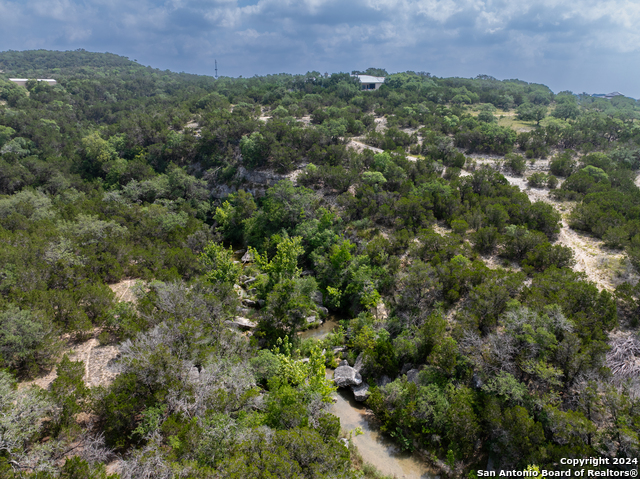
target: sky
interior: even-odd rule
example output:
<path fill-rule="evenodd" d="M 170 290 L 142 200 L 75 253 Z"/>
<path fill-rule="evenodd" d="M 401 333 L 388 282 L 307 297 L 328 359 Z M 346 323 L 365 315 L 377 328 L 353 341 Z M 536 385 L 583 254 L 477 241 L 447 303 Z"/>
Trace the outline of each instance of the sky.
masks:
<path fill-rule="evenodd" d="M 0 0 L 0 50 L 23 50 L 32 49 L 73 50 L 78 49 L 119 54 L 156 68 L 210 75 L 214 75 L 214 59 L 218 62 L 219 75 L 247 77 L 272 73 L 349 72 L 370 67 L 385 68 L 388 72 L 425 71 L 439 77 L 489 75 L 501 79 L 513 78 L 547 85 L 554 91 L 601 93 L 619 91 L 628 96 L 640 99 L 640 1 L 616 0 L 207 0 Z"/>

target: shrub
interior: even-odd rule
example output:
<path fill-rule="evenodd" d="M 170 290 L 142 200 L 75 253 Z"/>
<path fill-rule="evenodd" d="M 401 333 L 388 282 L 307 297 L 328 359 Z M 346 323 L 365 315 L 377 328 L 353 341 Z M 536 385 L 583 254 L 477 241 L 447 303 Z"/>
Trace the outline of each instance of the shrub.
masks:
<path fill-rule="evenodd" d="M 541 188 L 545 186 L 548 180 L 547 175 L 540 172 L 536 172 L 528 177 L 527 185 L 530 187 Z"/>

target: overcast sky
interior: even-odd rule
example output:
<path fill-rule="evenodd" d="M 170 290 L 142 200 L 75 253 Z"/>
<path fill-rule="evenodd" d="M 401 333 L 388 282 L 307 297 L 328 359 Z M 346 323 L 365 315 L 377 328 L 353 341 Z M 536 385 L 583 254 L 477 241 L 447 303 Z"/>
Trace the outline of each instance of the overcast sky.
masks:
<path fill-rule="evenodd" d="M 575 92 L 604 93 L 617 90 L 629 96 L 640 98 L 640 2 L 625 0 L 539 0 L 533 1 L 469 0 L 60 0 L 0 0 L 0 50 L 49 49 L 64 50 L 83 49 L 120 54 L 157 68 L 214 75 L 214 58 L 218 61 L 219 75 L 248 76 L 276 73 L 336 72 L 379 67 L 391 72 L 411 70 L 430 72 L 437 76 L 473 77 L 479 74 L 488 74 L 500 79 L 514 78 L 548 85 L 553 91 L 570 90 Z"/>

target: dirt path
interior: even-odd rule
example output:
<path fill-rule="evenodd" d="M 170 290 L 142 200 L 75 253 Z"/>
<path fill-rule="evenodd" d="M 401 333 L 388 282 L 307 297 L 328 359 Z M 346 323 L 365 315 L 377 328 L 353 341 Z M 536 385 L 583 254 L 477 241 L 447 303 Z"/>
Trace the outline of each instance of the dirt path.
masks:
<path fill-rule="evenodd" d="M 572 248 L 576 262 L 574 271 L 584 272 L 589 280 L 596 284 L 599 288 L 613 291 L 617 285 L 621 283 L 617 271 L 624 269 L 624 265 L 627 260 L 624 253 L 613 251 L 604 247 L 603 241 L 578 232 L 569 227 L 567 219 L 575 204 L 568 202 L 558 202 L 549 196 L 550 190 L 543 188 L 532 188 L 527 185 L 527 177 L 534 172 L 540 172 L 549 173 L 549 160 L 537 160 L 534 164 L 528 163 L 524 176 L 515 176 L 503 171 L 502 173 L 511 185 L 517 186 L 527 195 L 532 202 L 542 201 L 552 205 L 562 215 L 561 230 L 555 243 Z M 492 155 L 475 154 L 470 157 L 478 164 L 494 165 L 503 157 Z M 383 150 L 365 144 L 357 139 L 351 139 L 347 145 L 359 152 L 369 149 L 377 153 L 383 152 Z M 466 170 L 461 170 L 461 176 L 467 176 L 473 174 Z M 412 162 L 418 159 L 414 156 L 407 156 Z M 640 188 L 640 174 L 636 179 L 636 183 Z M 494 268 L 498 264 L 492 264 Z"/>
<path fill-rule="evenodd" d="M 352 137 L 346 147 L 355 149 L 359 154 L 366 149 L 368 149 L 376 153 L 381 153 L 385 151 L 383 150 L 366 144 L 358 139 L 353 138 Z M 416 161 L 419 159 L 414 156 L 406 155 L 406 158 L 411 161 Z"/>
<path fill-rule="evenodd" d="M 118 348 L 113 345 L 100 346 L 98 335 L 102 332 L 100 328 L 96 328 L 92 331 L 90 340 L 75 343 L 67 334 L 63 339 L 67 342 L 63 352 L 73 361 L 83 361 L 85 369 L 84 381 L 88 387 L 105 386 L 111 383 L 117 375 L 114 364 L 119 352 Z M 115 294 L 118 302 L 126 301 L 135 302 L 135 287 L 138 280 L 134 279 L 128 279 L 109 286 Z M 20 383 L 20 387 L 25 387 L 35 385 L 47 390 L 57 376 L 57 368 L 54 367 L 48 374 L 31 381 Z"/>
<path fill-rule="evenodd" d="M 136 299 L 133 288 L 138 280 L 134 279 L 128 279 L 117 283 L 109 285 L 109 286 L 116 295 L 116 300 L 119 302 L 125 301 L 128 302 L 135 302 Z"/>
<path fill-rule="evenodd" d="M 115 378 L 116 374 L 113 363 L 119 352 L 116 346 L 101 346 L 95 336 L 101 331 L 95 328 L 92 339 L 78 343 L 71 340 L 68 336 L 65 338 L 68 342 L 63 352 L 73 361 L 83 361 L 85 369 L 84 382 L 89 387 L 108 384 Z M 33 385 L 39 386 L 44 389 L 48 389 L 51 384 L 57 377 L 57 368 L 54 367 L 49 373 L 33 380 L 20 383 L 20 387 L 27 387 Z"/>
<path fill-rule="evenodd" d="M 556 243 L 572 249 L 576 263 L 573 269 L 580 272 L 584 272 L 589 280 L 594 283 L 601 289 L 612 291 L 621 281 L 616 273 L 627 260 L 624 253 L 611 250 L 605 247 L 603 241 L 585 234 L 581 233 L 570 228 L 567 219 L 575 204 L 571 202 L 558 202 L 549 196 L 550 190 L 543 188 L 532 188 L 527 186 L 527 176 L 535 172 L 548 172 L 548 161 L 537 161 L 533 166 L 529 166 L 522 177 L 512 176 L 505 172 L 502 173 L 510 184 L 517 186 L 527 195 L 532 202 L 542 201 L 552 205 L 562 215 L 561 228 Z M 493 163 L 492 159 L 482 159 L 483 164 Z"/>

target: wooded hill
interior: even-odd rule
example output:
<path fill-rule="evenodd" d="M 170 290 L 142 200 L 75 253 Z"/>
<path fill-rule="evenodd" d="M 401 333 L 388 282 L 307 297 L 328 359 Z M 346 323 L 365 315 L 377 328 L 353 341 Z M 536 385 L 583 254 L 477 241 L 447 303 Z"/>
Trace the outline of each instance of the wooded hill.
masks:
<path fill-rule="evenodd" d="M 638 398 L 640 218 L 640 191 L 634 182 L 640 165 L 639 104 L 630 98 L 596 99 L 517 80 L 446 78 L 411 72 L 388 75 L 380 90 L 361 92 L 358 80 L 346 73 L 215 79 L 148 68 L 116 55 L 85 52 L 0 52 L 0 236 L 0 476 L 5 477 L 190 477 L 358 478 L 375 474 L 356 460 L 354 447 L 344 448 L 338 418 L 329 413 L 333 382 L 325 380 L 325 367 L 335 368 L 342 359 L 358 364 L 369 393 L 365 405 L 374 412 L 382 430 L 406 450 L 419 450 L 447 475 L 472 477 L 490 461 L 494 468 L 561 468 L 559 458 L 600 456 L 639 457 L 640 402 Z M 574 268 L 574 250 L 558 241 L 563 219 L 555 205 L 568 205 L 567 224 L 616 250 L 631 269 L 613 292 L 599 287 Z M 62 354 L 90 340 L 118 351 L 111 364 L 115 379 L 89 385 L 85 359 Z M 552 200 L 534 202 L 504 175 L 522 175 L 529 165 L 548 159 L 549 171 L 527 176 L 530 186 L 551 191 Z M 342 319 L 339 328 L 321 340 L 300 340 L 298 332 L 332 315 Z M 115 295 L 111 287 L 126 279 L 140 280 L 129 301 Z M 56 78 L 57 86 L 30 81 L 25 89 L 10 82 L 9 77 Z M 58 375 L 45 389 L 25 385 L 54 369 Z"/>

